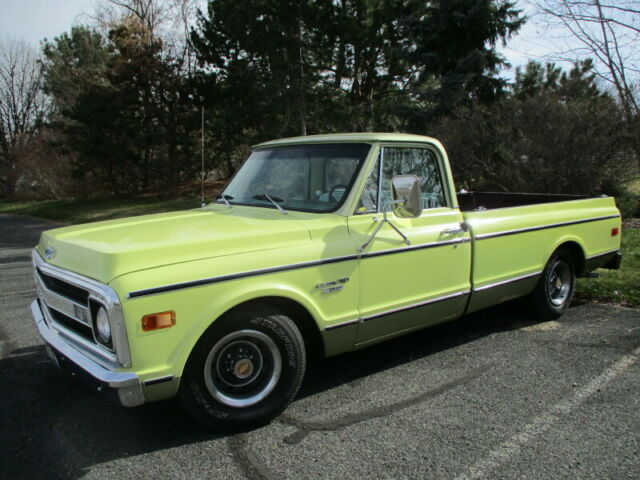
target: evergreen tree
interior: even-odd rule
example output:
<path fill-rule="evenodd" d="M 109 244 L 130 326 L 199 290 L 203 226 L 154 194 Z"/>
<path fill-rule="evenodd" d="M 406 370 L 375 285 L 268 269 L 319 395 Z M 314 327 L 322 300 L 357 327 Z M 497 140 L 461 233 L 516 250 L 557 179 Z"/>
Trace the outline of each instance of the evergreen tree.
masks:
<path fill-rule="evenodd" d="M 477 100 L 487 102 L 501 93 L 505 82 L 495 76 L 503 61 L 495 49 L 496 43 L 517 31 L 524 21 L 512 2 L 500 0 L 408 1 L 377 0 L 295 1 L 263 0 L 247 3 L 230 0 L 210 0 L 206 15 L 201 13 L 198 24 L 191 37 L 201 64 L 208 73 L 208 82 L 218 87 L 208 90 L 229 95 L 208 98 L 207 103 L 234 106 L 239 118 L 244 118 L 243 107 L 252 110 L 252 128 L 268 137 L 283 134 L 330 131 L 411 129 L 417 131 L 423 130 L 425 120 L 446 113 L 461 103 Z M 253 88 L 246 90 L 242 89 L 248 78 Z"/>
<path fill-rule="evenodd" d="M 521 15 L 521 11 L 515 8 L 515 2 L 506 0 L 437 0 L 426 2 L 415 0 L 410 16 L 402 20 L 407 40 L 403 54 L 410 63 L 421 67 L 414 83 L 414 91 L 417 102 L 406 106 L 414 120 L 410 124 L 418 128 L 426 121 L 448 113 L 457 107 L 474 103 L 488 104 L 503 96 L 507 84 L 506 80 L 497 76 L 499 68 L 506 63 L 496 50 L 498 42 L 504 42 L 519 30 L 525 20 Z"/>
<path fill-rule="evenodd" d="M 192 88 L 189 79 L 184 77 L 177 61 L 164 53 L 162 42 L 150 32 L 140 20 L 127 16 L 105 37 L 90 29 L 80 27 L 45 44 L 45 90 L 52 98 L 56 113 L 52 118 L 51 125 L 59 134 L 59 143 L 74 160 L 74 171 L 87 187 L 87 194 L 97 189 L 115 192 L 135 191 L 155 185 L 174 186 L 181 180 L 192 177 L 198 163 L 193 157 L 193 141 L 191 137 L 196 113 L 190 95 Z"/>

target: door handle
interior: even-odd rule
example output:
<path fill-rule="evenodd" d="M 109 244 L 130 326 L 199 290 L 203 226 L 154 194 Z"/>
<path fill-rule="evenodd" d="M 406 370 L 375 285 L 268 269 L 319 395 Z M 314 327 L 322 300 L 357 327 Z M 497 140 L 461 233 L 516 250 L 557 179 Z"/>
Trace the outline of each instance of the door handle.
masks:
<path fill-rule="evenodd" d="M 461 222 L 459 228 L 451 229 L 446 229 L 441 232 L 442 235 L 453 235 L 468 232 L 469 230 L 469 225 L 465 222 Z"/>

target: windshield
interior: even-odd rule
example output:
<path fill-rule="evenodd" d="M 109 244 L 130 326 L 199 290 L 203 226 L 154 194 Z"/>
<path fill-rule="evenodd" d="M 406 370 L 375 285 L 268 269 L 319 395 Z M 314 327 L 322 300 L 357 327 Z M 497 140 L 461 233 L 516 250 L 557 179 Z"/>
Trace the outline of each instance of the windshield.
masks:
<path fill-rule="evenodd" d="M 322 145 L 284 146 L 253 151 L 221 195 L 231 204 L 251 205 L 272 208 L 277 208 L 274 202 L 283 209 L 316 212 L 331 212 L 339 208 L 345 199 L 370 148 L 369 144 L 334 144 Z"/>

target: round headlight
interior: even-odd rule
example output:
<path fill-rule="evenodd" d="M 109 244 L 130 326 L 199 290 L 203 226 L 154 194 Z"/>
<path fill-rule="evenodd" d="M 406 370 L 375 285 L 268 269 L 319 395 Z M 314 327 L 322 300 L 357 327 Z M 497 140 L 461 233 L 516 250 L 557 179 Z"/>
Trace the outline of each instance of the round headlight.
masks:
<path fill-rule="evenodd" d="M 109 344 L 111 341 L 111 329 L 107 313 L 104 307 L 100 307 L 97 313 L 96 319 L 96 323 L 97 336 L 99 341 L 104 344 Z"/>

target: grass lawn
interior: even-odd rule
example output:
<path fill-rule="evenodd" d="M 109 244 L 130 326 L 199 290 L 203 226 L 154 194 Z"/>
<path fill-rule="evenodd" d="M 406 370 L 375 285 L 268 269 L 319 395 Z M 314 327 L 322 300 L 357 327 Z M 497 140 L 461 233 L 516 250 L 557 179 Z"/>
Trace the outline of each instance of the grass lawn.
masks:
<path fill-rule="evenodd" d="M 596 270 L 601 275 L 595 279 L 579 279 L 577 283 L 576 296 L 578 300 L 615 303 L 631 307 L 640 307 L 640 229 L 625 229 L 622 233 L 622 250 L 624 255 L 621 270 Z"/>
<path fill-rule="evenodd" d="M 8 202 L 0 201 L 0 213 L 37 217 L 65 223 L 74 224 L 132 216 L 196 208 L 200 206 L 199 200 L 195 198 L 164 199 L 153 197 L 121 197 L 119 198 L 103 198 L 60 200 L 17 202 Z"/>

